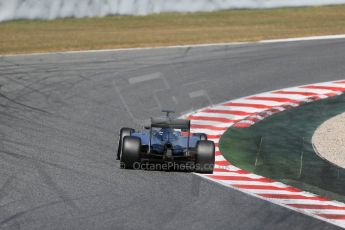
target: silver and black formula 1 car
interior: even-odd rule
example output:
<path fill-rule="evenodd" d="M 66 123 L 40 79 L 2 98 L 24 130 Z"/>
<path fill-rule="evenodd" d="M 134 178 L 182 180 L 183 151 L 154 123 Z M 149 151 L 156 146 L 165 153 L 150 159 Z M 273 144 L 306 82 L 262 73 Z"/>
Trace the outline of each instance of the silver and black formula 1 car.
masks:
<path fill-rule="evenodd" d="M 192 170 L 201 173 L 213 173 L 215 158 L 215 146 L 214 142 L 207 140 L 207 135 L 203 133 L 198 133 L 190 134 L 190 120 L 174 119 L 169 116 L 174 111 L 164 110 L 168 114 L 163 118 L 151 118 L 151 126 L 145 127 L 146 131 L 136 131 L 130 128 L 123 128 L 120 130 L 118 147 L 117 158 L 121 163 L 121 168 L 130 169 L 136 168 L 135 165 L 143 164 L 145 162 L 156 164 L 169 164 L 174 163 L 174 165 L 187 164 L 192 167 Z"/>

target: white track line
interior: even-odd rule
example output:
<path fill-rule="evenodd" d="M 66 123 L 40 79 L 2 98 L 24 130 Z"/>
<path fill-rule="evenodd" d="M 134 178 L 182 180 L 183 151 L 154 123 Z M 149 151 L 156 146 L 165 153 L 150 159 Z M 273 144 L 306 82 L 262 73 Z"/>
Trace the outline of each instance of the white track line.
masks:
<path fill-rule="evenodd" d="M 38 55 L 61 54 L 78 54 L 89 53 L 110 52 L 133 51 L 151 50 L 162 49 L 167 49 L 190 48 L 201 48 L 206 47 L 229 46 L 237 45 L 256 44 L 268 44 L 281 43 L 292 42 L 307 41 L 326 40 L 343 39 L 345 38 L 345 34 L 341 34 L 337 35 L 313 36 L 306 37 L 292 38 L 279 39 L 267 40 L 263 40 L 255 42 L 240 42 L 220 43 L 198 44 L 183 45 L 169 46 L 147 47 L 137 48 L 127 48 L 111 49 L 89 50 L 70 51 L 60 52 L 33 53 L 29 54 L 24 54 L 4 55 L 0 55 L 0 57 L 23 56 Z"/>

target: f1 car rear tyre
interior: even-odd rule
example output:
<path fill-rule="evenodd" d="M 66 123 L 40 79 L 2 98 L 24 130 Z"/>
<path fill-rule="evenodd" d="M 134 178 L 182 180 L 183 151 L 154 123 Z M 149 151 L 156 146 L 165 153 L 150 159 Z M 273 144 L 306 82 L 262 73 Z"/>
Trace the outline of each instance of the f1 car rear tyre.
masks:
<path fill-rule="evenodd" d="M 203 173 L 212 174 L 214 169 L 215 159 L 215 146 L 213 142 L 212 141 L 202 140 L 197 143 L 196 150 L 196 162 L 195 160 L 196 166 L 195 171 L 198 173 Z"/>
<path fill-rule="evenodd" d="M 192 135 L 197 136 L 199 137 L 201 141 L 205 141 L 208 140 L 207 137 L 208 136 L 204 133 L 195 133 Z"/>
<path fill-rule="evenodd" d="M 139 162 L 140 160 L 140 156 L 141 140 L 139 137 L 129 136 L 125 136 L 123 140 L 122 149 L 122 153 L 120 161 L 121 167 L 121 168 L 128 169 L 133 169 L 135 164 Z"/>
<path fill-rule="evenodd" d="M 125 136 L 131 136 L 132 133 L 136 131 L 135 130 L 131 128 L 122 128 L 120 131 L 118 145 L 117 156 L 117 160 L 120 160 L 120 158 L 122 154 L 122 148 L 123 140 Z"/>

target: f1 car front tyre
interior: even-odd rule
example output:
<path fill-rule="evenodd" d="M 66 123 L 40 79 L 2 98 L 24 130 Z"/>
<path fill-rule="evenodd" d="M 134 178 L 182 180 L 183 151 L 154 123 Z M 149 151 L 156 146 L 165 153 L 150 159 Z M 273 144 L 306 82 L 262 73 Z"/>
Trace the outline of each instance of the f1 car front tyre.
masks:
<path fill-rule="evenodd" d="M 121 168 L 128 169 L 133 169 L 135 164 L 135 163 L 139 163 L 140 159 L 140 157 L 141 139 L 139 137 L 129 136 L 125 136 L 123 140 L 122 149 L 122 153 L 120 161 L 121 167 Z"/>
<path fill-rule="evenodd" d="M 196 148 L 196 152 L 195 171 L 198 173 L 212 174 L 214 169 L 215 159 L 215 144 L 211 141 L 203 140 L 198 142 Z"/>
<path fill-rule="evenodd" d="M 122 154 L 122 146 L 124 137 L 129 136 L 131 136 L 132 133 L 136 131 L 135 130 L 130 128 L 122 128 L 120 131 L 118 145 L 117 156 L 117 160 L 120 160 L 120 158 Z"/>

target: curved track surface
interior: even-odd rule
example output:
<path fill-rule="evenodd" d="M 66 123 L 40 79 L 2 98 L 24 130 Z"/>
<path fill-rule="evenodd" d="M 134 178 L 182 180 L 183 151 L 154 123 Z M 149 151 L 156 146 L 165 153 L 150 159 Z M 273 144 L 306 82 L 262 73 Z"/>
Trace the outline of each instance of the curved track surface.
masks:
<path fill-rule="evenodd" d="M 159 107 L 173 106 L 179 113 L 204 107 L 209 103 L 216 103 L 261 92 L 303 84 L 343 79 L 345 70 L 345 40 L 331 40 L 287 43 L 238 45 L 197 48 L 158 49 L 154 50 L 107 52 L 1 57 L 0 62 L 0 159 L 0 229 L 205 229 L 337 229 L 332 225 L 218 185 L 189 173 L 137 171 L 119 170 L 119 163 L 114 160 L 118 128 L 124 126 L 139 127 L 140 120 L 159 113 Z"/>

